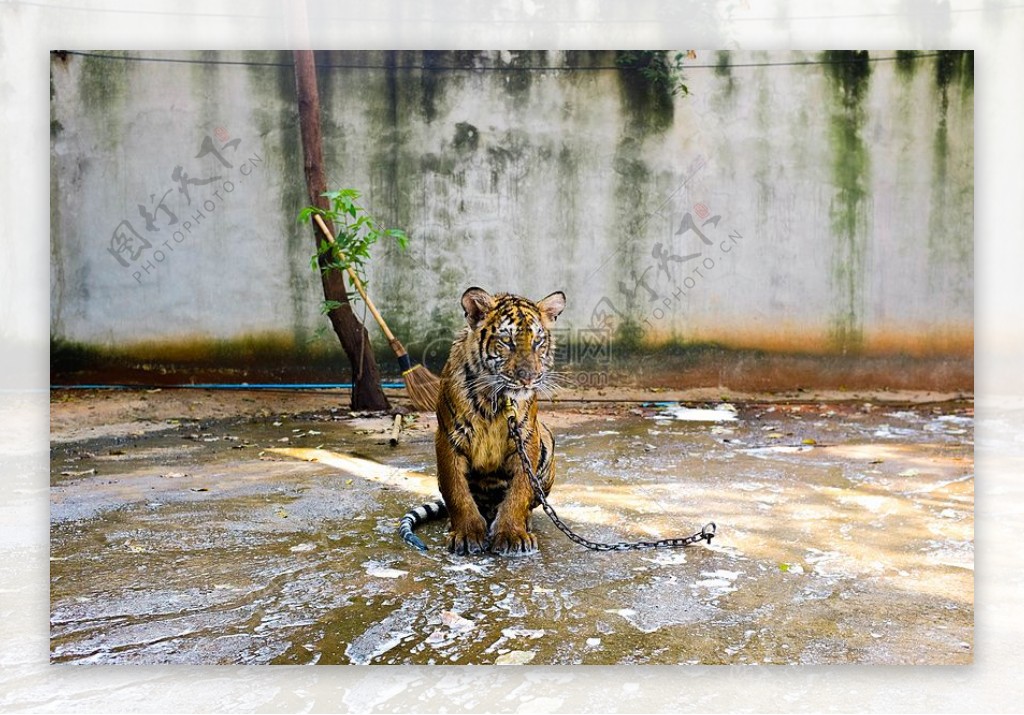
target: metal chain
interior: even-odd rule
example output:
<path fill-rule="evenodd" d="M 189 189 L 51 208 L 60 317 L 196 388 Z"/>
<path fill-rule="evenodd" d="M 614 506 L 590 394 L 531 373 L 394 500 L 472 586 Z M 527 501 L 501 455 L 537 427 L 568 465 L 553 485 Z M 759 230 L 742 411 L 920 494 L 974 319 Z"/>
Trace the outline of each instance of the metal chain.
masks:
<path fill-rule="evenodd" d="M 627 551 L 649 549 L 685 547 L 701 541 L 706 541 L 709 545 L 716 532 L 715 522 L 709 522 L 698 532 L 686 537 L 665 539 L 654 541 L 620 542 L 613 543 L 593 542 L 577 534 L 561 520 L 548 502 L 542 485 L 534 471 L 522 438 L 514 405 L 511 400 L 507 398 L 505 408 L 509 429 L 524 469 L 529 477 L 532 488 L 543 509 L 558 529 L 574 542 L 588 549 L 596 551 Z"/>

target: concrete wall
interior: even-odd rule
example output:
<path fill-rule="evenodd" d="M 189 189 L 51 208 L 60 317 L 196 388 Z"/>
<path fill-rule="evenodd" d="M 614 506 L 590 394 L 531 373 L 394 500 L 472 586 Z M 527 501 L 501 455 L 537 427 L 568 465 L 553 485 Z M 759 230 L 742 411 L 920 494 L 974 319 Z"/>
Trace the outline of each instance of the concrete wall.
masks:
<path fill-rule="evenodd" d="M 867 54 L 699 51 L 684 73 L 689 95 L 667 96 L 636 71 L 618 70 L 615 52 L 318 52 L 326 156 L 332 186 L 357 188 L 378 218 L 409 233 L 408 251 L 380 245 L 370 269 L 370 292 L 398 335 L 416 350 L 449 336 L 462 317 L 457 298 L 471 284 L 538 297 L 560 288 L 570 299 L 560 326 L 573 331 L 604 330 L 627 342 L 702 341 L 799 353 L 971 355 L 973 348 L 973 59 L 971 53 Z M 290 54 L 267 52 L 127 53 L 128 57 L 182 61 L 131 61 L 73 54 L 52 57 L 52 336 L 101 347 L 274 338 L 303 344 L 323 323 L 319 278 L 310 270 L 311 230 L 294 222 L 306 198 Z"/>

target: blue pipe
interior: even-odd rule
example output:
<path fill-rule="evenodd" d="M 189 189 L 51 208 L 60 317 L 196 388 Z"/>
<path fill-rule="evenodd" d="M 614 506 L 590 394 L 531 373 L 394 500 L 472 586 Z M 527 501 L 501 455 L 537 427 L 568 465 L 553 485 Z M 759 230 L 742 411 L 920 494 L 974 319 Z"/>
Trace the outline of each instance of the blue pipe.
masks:
<path fill-rule="evenodd" d="M 352 383 L 196 383 L 189 384 L 150 385 L 110 384 L 93 384 L 51 385 L 49 389 L 88 389 L 101 390 L 108 389 L 112 390 L 127 389 L 204 389 L 249 390 L 271 389 L 288 390 L 333 389 L 349 389 L 353 387 Z M 380 384 L 382 388 L 405 389 L 405 382 L 388 382 Z"/>

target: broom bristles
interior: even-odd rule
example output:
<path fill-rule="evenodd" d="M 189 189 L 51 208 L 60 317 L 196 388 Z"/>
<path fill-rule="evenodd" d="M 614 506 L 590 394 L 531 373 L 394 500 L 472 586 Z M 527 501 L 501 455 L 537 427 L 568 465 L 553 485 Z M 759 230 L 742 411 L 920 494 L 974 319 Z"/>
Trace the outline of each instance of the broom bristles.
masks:
<path fill-rule="evenodd" d="M 402 373 L 404 378 L 408 395 L 413 406 L 420 411 L 435 411 L 437 407 L 440 388 L 440 379 L 422 365 L 416 365 Z"/>

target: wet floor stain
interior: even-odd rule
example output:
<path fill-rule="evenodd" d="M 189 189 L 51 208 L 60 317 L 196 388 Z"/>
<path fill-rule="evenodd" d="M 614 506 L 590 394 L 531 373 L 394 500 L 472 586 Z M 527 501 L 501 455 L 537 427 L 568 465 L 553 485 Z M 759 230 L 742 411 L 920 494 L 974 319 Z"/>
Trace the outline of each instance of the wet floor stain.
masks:
<path fill-rule="evenodd" d="M 435 496 L 432 421 L 409 416 L 398 446 L 389 446 L 391 417 L 351 416 L 344 411 L 205 422 L 182 421 L 124 438 L 56 442 L 51 449 L 51 661 L 61 663 L 505 664 L 695 664 L 970 663 L 973 649 L 973 410 L 968 402 L 918 406 L 808 404 L 689 405 L 725 415 L 695 415 L 678 406 L 650 404 L 603 410 L 564 405 L 545 408 L 556 433 L 558 479 L 550 501 L 563 519 L 591 541 L 651 540 L 691 534 L 709 520 L 719 527 L 713 543 L 675 550 L 593 553 L 568 541 L 538 509 L 532 519 L 541 550 L 528 557 L 456 557 L 444 551 L 445 524 L 427 523 L 418 532 L 432 549 L 420 554 L 396 539 L 397 520 L 408 507 Z"/>

